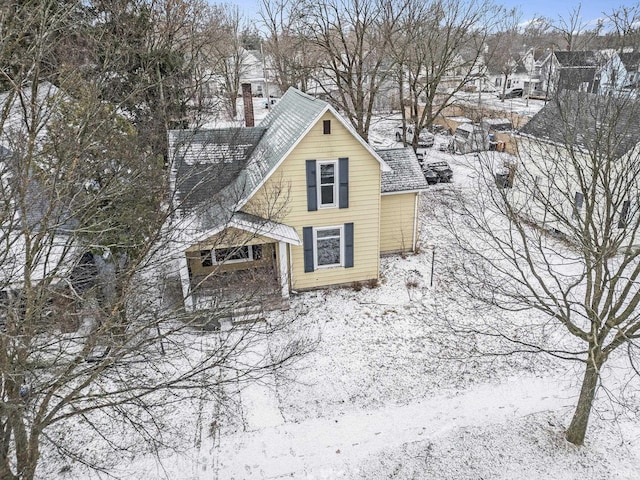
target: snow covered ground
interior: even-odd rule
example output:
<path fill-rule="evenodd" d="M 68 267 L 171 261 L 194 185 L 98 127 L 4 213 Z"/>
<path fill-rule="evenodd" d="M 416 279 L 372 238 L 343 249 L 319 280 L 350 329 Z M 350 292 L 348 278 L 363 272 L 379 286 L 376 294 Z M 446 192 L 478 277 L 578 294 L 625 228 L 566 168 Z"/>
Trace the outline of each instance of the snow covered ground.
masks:
<path fill-rule="evenodd" d="M 562 437 L 576 403 L 581 371 L 579 365 L 563 363 L 541 355 L 484 356 L 479 353 L 498 347 L 485 338 L 459 335 L 449 327 L 453 318 L 457 323 L 499 320 L 504 313 L 463 299 L 448 279 L 448 257 L 455 252 L 445 230 L 437 225 L 438 211 L 447 207 L 446 199 L 454 189 L 471 189 L 473 155 L 455 156 L 430 148 L 428 157 L 448 160 L 454 171 L 454 183 L 434 186 L 423 196 L 421 250 L 418 254 L 382 258 L 380 285 L 307 292 L 293 296 L 289 311 L 272 313 L 267 321 L 276 323 L 295 318 L 294 329 L 272 340 L 266 349 L 286 340 L 285 335 L 302 336 L 317 342 L 315 350 L 289 369 L 278 371 L 259 382 L 227 392 L 231 406 L 228 415 L 216 416 L 213 401 L 180 406 L 167 416 L 166 448 L 158 447 L 160 461 L 147 452 L 111 458 L 107 473 L 89 473 L 76 463 L 61 469 L 54 463 L 41 469 L 41 478 L 56 479 L 87 478 L 168 479 L 460 479 L 640 479 L 640 386 L 637 378 L 630 380 L 624 357 L 614 358 L 604 373 L 606 389 L 601 387 L 584 447 L 576 448 Z M 392 137 L 397 118 L 386 118 L 373 125 L 372 142 L 376 148 L 397 146 Z M 535 314 L 528 313 L 511 319 L 515 325 L 528 323 Z"/>

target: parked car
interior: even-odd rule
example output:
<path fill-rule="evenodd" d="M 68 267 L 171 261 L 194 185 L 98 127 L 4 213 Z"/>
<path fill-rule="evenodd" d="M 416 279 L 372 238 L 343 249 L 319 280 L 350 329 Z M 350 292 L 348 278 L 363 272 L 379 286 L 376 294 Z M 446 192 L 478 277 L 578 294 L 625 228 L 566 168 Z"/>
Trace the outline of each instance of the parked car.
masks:
<path fill-rule="evenodd" d="M 499 97 L 504 99 L 511 98 L 522 97 L 524 92 L 522 88 L 513 88 L 505 93 L 504 95 L 500 94 Z"/>
<path fill-rule="evenodd" d="M 432 169 L 425 165 L 422 165 L 422 170 L 426 180 L 429 185 L 431 185 L 435 184 L 439 182 L 439 177 L 437 173 Z"/>
<path fill-rule="evenodd" d="M 433 162 L 428 162 L 423 165 L 423 173 L 425 169 L 431 170 L 437 174 L 439 182 L 452 182 L 453 172 L 449 164 L 445 161 L 431 161 Z"/>
<path fill-rule="evenodd" d="M 424 129 L 419 133 L 418 144 L 418 148 L 425 148 L 432 147 L 435 142 L 435 136 L 431 133 Z M 406 130 L 406 140 L 408 144 L 413 144 L 414 133 L 413 126 L 408 126 Z M 402 141 L 403 128 L 401 125 L 396 127 L 395 137 L 398 142 Z"/>

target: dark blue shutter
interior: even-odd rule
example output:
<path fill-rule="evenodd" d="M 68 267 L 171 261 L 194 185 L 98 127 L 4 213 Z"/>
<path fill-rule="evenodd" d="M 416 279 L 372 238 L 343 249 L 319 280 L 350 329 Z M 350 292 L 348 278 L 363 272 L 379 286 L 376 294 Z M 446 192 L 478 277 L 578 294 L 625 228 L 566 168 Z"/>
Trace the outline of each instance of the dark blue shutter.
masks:
<path fill-rule="evenodd" d="M 317 211 L 317 197 L 316 174 L 316 160 L 306 160 L 306 172 L 307 194 L 308 211 Z"/>
<path fill-rule="evenodd" d="M 354 266 L 354 223 L 344 223 L 345 247 L 345 260 L 344 265 L 347 269 Z"/>
<path fill-rule="evenodd" d="M 312 227 L 303 227 L 303 239 L 304 261 L 304 272 L 314 272 L 314 254 L 313 235 L 313 231 Z"/>
<path fill-rule="evenodd" d="M 339 158 L 339 208 L 349 208 L 349 190 L 348 186 L 349 182 L 349 177 L 348 158 Z"/>

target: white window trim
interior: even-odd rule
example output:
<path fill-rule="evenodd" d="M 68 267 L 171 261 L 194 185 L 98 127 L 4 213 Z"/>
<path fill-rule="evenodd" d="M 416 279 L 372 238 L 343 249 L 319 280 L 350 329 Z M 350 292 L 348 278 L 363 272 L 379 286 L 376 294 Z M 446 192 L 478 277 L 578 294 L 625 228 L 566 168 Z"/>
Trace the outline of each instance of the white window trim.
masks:
<path fill-rule="evenodd" d="M 314 270 L 321 269 L 330 268 L 343 267 L 345 262 L 345 246 L 344 225 L 335 225 L 337 226 L 314 227 L 313 230 L 313 242 L 314 264 Z M 339 263 L 327 265 L 318 265 L 318 239 L 317 234 L 319 231 L 332 230 L 338 229 L 340 233 L 340 259 Z"/>
<path fill-rule="evenodd" d="M 221 262 L 217 261 L 215 250 L 222 250 L 223 248 L 214 249 L 209 249 L 211 257 L 212 266 L 219 265 L 224 265 L 238 263 L 242 263 L 256 261 L 254 249 L 254 245 L 242 245 L 244 246 L 232 247 L 226 247 L 223 249 L 231 249 L 248 247 L 248 258 L 235 259 L 231 259 L 225 260 Z"/>
<path fill-rule="evenodd" d="M 318 209 L 329 208 L 335 208 L 339 205 L 339 201 L 338 197 L 339 193 L 339 162 L 336 160 L 330 160 L 328 161 L 318 161 L 316 168 L 317 201 Z M 323 204 L 322 201 L 321 166 L 330 164 L 334 165 L 333 198 L 334 202 L 330 204 Z"/>

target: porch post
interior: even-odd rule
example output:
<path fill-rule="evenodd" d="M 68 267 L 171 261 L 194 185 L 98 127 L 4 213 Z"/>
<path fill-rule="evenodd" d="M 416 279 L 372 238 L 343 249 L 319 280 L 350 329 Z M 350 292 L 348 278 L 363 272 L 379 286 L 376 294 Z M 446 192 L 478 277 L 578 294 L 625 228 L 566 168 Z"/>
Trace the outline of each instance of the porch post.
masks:
<path fill-rule="evenodd" d="M 179 269 L 182 291 L 184 302 L 185 307 L 186 311 L 190 312 L 194 310 L 194 301 L 193 297 L 191 293 L 190 284 L 190 279 L 187 260 L 186 252 L 182 252 L 178 260 L 179 264 Z"/>
<path fill-rule="evenodd" d="M 284 241 L 279 241 L 278 244 L 279 268 L 279 274 L 281 289 L 281 293 L 283 298 L 289 298 L 289 275 L 287 253 L 287 245 Z"/>

